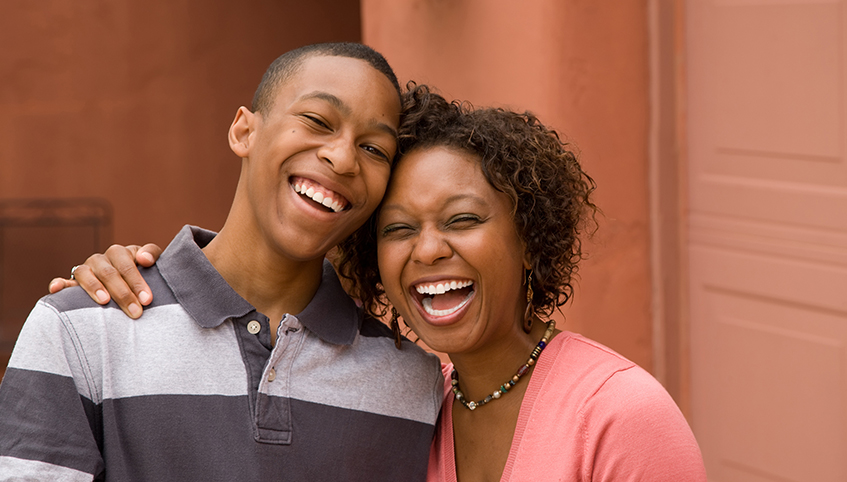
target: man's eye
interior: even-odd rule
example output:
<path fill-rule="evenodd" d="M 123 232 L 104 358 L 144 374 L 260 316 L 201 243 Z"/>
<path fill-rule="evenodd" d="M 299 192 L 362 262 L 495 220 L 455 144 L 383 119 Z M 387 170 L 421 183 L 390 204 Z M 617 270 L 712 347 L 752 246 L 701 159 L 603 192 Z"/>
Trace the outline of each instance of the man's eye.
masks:
<path fill-rule="evenodd" d="M 380 149 L 376 147 L 367 145 L 363 145 L 362 148 L 366 151 L 372 154 L 385 160 L 389 160 L 389 158 L 387 154 Z"/>
<path fill-rule="evenodd" d="M 329 126 L 319 118 L 311 115 L 305 115 L 302 117 L 304 117 L 313 123 L 320 127 L 325 129 L 329 129 Z"/>

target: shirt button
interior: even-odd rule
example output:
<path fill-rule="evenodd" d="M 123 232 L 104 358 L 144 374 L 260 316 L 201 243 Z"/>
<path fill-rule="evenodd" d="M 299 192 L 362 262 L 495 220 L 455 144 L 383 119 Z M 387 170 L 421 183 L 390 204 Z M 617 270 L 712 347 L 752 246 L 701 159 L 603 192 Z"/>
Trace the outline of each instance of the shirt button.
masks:
<path fill-rule="evenodd" d="M 275 379 L 276 373 L 275 375 L 275 371 L 272 367 L 269 371 L 268 376 L 268 380 L 269 382 L 273 382 Z"/>
<path fill-rule="evenodd" d="M 250 321 L 247 325 L 247 330 L 250 334 L 254 334 L 254 335 L 260 332 L 261 328 L 261 324 L 257 321 L 253 320 L 254 321 Z"/>

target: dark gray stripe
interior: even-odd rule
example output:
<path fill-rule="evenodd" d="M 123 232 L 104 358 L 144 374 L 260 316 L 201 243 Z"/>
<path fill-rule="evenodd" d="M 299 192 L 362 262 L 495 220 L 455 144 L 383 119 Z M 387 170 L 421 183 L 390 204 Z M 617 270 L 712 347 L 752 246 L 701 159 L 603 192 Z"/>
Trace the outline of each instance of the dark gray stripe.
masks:
<path fill-rule="evenodd" d="M 72 379 L 54 374 L 9 368 L 0 387 L 0 434 L 0 454 L 31 460 L 37 460 L 93 474 L 99 472 L 103 467 L 97 442 L 92 431 L 96 430 L 99 418 L 95 407 L 79 395 Z"/>
<path fill-rule="evenodd" d="M 179 395 L 138 397 L 105 401 L 103 405 L 107 472 L 110 479 L 116 476 L 121 480 L 252 480 L 264 482 L 275 480 L 320 481 L 373 480 L 424 480 L 433 427 L 425 424 L 294 400 L 290 400 L 293 423 L 291 445 L 257 443 L 253 436 L 246 397 L 192 396 Z"/>

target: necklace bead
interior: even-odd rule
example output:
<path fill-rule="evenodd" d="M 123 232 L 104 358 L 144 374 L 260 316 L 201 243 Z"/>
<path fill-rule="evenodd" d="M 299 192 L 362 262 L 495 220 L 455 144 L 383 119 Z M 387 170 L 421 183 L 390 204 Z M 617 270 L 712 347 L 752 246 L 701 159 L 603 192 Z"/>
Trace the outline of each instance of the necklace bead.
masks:
<path fill-rule="evenodd" d="M 547 324 L 547 328 L 541 340 L 531 353 L 530 357 L 526 363 L 520 367 L 514 376 L 496 390 L 482 400 L 468 402 L 458 386 L 458 372 L 454 369 L 451 374 L 451 384 L 455 399 L 459 401 L 465 407 L 472 411 L 494 399 L 498 399 L 509 391 L 529 370 L 536 362 L 541 353 L 546 346 L 555 328 L 555 322 L 551 319 Z"/>

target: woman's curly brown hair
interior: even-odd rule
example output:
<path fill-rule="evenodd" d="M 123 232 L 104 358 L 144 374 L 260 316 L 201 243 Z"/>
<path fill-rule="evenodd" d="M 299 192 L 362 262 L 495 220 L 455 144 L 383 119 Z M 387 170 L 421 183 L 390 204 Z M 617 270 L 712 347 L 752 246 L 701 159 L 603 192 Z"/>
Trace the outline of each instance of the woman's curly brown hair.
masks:
<path fill-rule="evenodd" d="M 575 155 L 553 129 L 546 128 L 531 112 L 518 113 L 498 108 L 474 108 L 467 103 L 449 102 L 426 86 L 410 83 L 403 99 L 404 117 L 399 130 L 399 163 L 403 155 L 415 150 L 437 147 L 446 147 L 473 154 L 481 160 L 482 172 L 493 187 L 509 196 L 513 207 L 513 218 L 519 235 L 525 244 L 532 270 L 533 307 L 537 313 L 550 316 L 556 308 L 566 303 L 573 293 L 573 279 L 583 256 L 580 235 L 586 229 L 594 229 L 597 208 L 589 198 L 596 186 L 594 182 L 582 169 Z M 385 315 L 388 303 L 384 295 L 377 263 L 377 210 L 361 228 L 339 245 L 336 261 L 339 273 L 351 282 L 351 294 L 360 300 L 368 314 L 380 317 Z"/>

